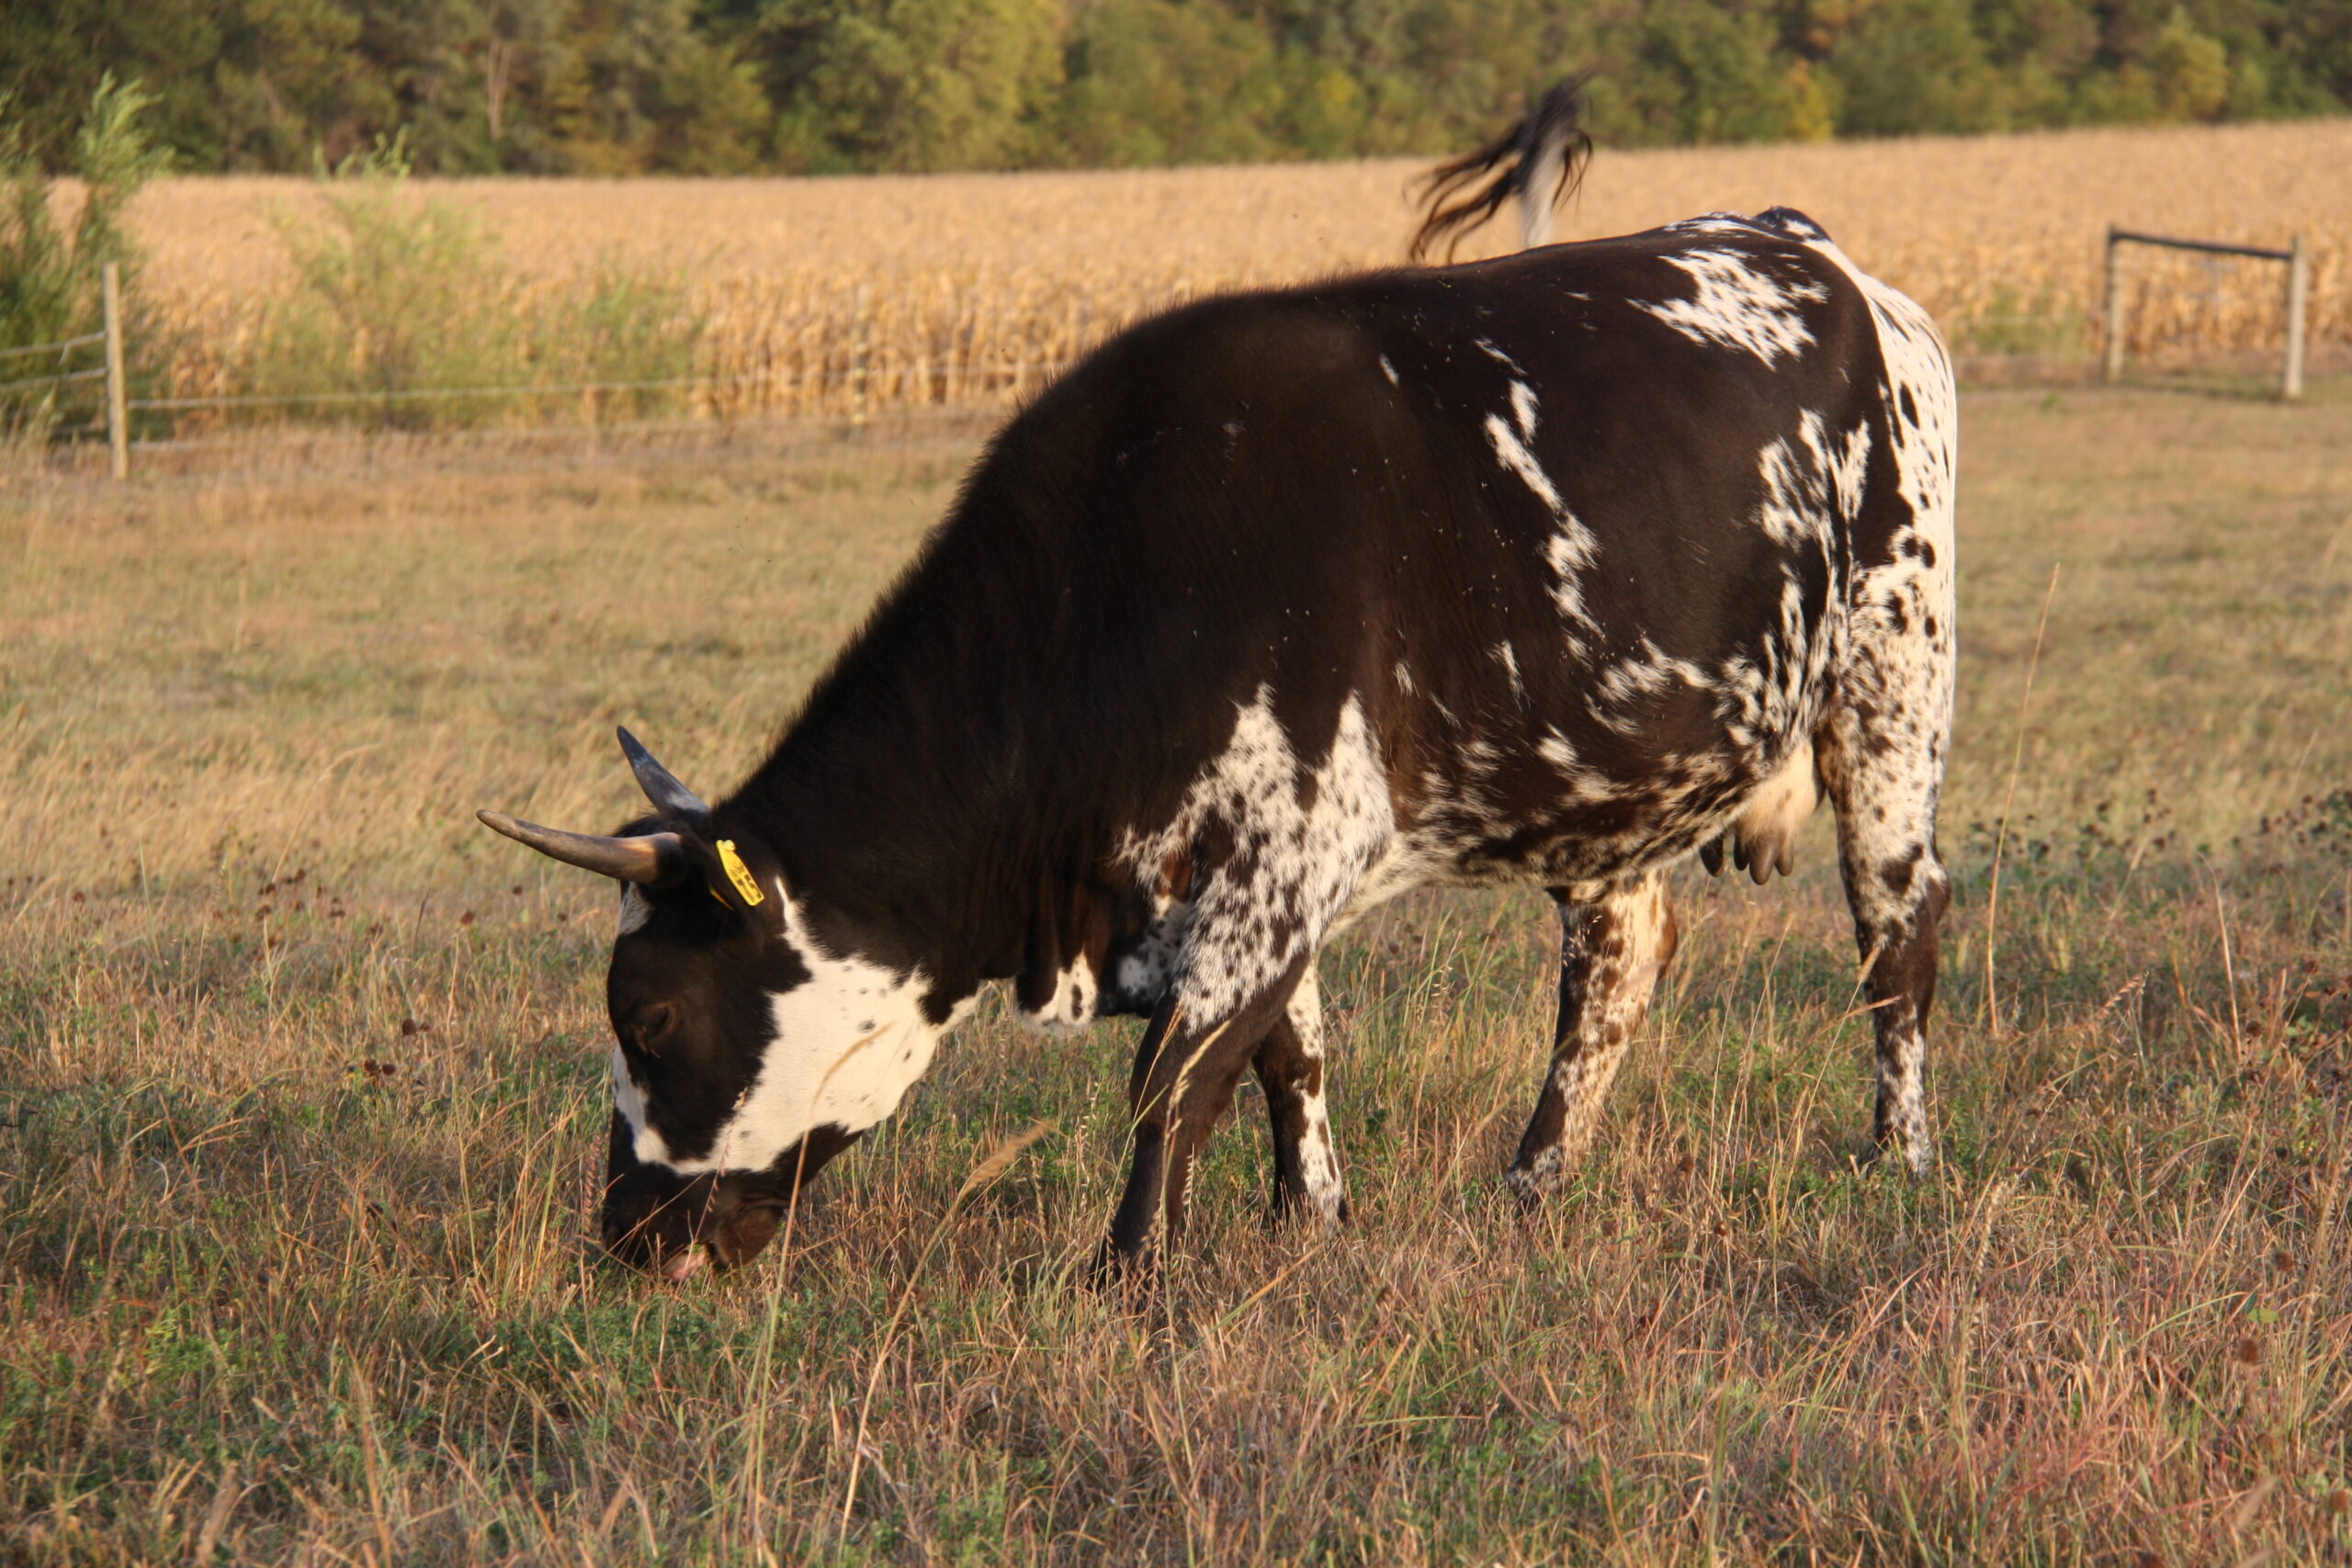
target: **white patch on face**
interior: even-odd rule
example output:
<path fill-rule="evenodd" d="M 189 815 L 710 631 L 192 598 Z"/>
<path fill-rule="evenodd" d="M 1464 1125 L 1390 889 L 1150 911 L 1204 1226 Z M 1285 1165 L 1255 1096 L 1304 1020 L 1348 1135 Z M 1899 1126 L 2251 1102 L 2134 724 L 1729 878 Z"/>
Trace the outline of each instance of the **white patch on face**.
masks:
<path fill-rule="evenodd" d="M 625 1055 L 616 1041 L 609 1059 L 616 1109 L 632 1131 L 634 1147 L 639 1160 L 668 1164 L 666 1144 L 659 1133 L 650 1128 L 643 1092 L 629 1071 Z"/>
<path fill-rule="evenodd" d="M 1378 362 L 1383 372 L 1391 385 L 1399 385 L 1399 378 L 1392 364 L 1385 355 L 1381 355 Z"/>
<path fill-rule="evenodd" d="M 1813 284 L 1783 285 L 1756 270 L 1746 258 L 1728 251 L 1702 250 L 1662 258 L 1692 278 L 1695 288 L 1692 299 L 1660 302 L 1634 302 L 1634 308 L 1649 313 L 1691 341 L 1743 350 L 1757 355 L 1770 368 L 1783 355 L 1794 356 L 1815 341 L 1797 306 L 1826 300 L 1827 291 Z"/>
<path fill-rule="evenodd" d="M 1416 690 L 1411 674 L 1404 661 L 1400 660 L 1394 665 L 1393 677 L 1399 691 L 1411 695 Z"/>
<path fill-rule="evenodd" d="M 1532 439 L 1534 435 L 1537 414 L 1537 400 L 1531 387 L 1524 381 L 1514 381 L 1510 390 L 1514 423 L 1522 439 Z"/>
<path fill-rule="evenodd" d="M 634 884 L 624 884 L 620 892 L 616 937 L 624 937 L 642 928 L 651 917 L 652 908 L 641 890 Z"/>
<path fill-rule="evenodd" d="M 1344 704 L 1328 753 L 1315 768 L 1303 762 L 1273 712 L 1272 689 L 1261 686 L 1250 705 L 1240 707 L 1226 749 L 1193 783 L 1175 819 L 1146 841 L 1130 841 L 1122 858 L 1140 867 L 1164 865 L 1176 847 L 1195 841 L 1205 823 L 1216 822 L 1231 847 L 1223 863 L 1194 891 L 1187 935 L 1173 975 L 1173 987 L 1193 1019 L 1222 1019 L 1276 982 L 1321 941 L 1395 834 L 1385 767 L 1355 696 Z"/>
<path fill-rule="evenodd" d="M 855 955 L 832 956 L 809 933 L 799 908 L 776 882 L 787 939 L 811 974 L 805 983 L 769 998 L 775 1029 L 755 1079 L 739 1099 L 704 1158 L 673 1158 L 659 1131 L 647 1124 L 644 1099 L 616 1045 L 614 1057 L 615 1104 L 632 1130 L 637 1158 L 685 1175 L 765 1169 L 815 1128 L 834 1123 L 852 1133 L 872 1127 L 896 1110 L 908 1088 L 929 1067 L 941 1032 L 928 1022 L 921 1005 L 930 985 L 919 968 L 900 974 Z"/>

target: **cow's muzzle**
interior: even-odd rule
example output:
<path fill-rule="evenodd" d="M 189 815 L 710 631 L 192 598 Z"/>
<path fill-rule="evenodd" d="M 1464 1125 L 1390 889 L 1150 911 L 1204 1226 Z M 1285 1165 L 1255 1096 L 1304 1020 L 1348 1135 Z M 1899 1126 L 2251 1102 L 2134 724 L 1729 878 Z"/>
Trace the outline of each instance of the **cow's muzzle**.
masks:
<path fill-rule="evenodd" d="M 826 1126 L 786 1152 L 767 1170 L 685 1176 L 662 1166 L 617 1158 L 610 1174 L 600 1221 L 600 1238 L 606 1252 L 620 1263 L 674 1281 L 687 1279 L 709 1263 L 728 1269 L 754 1258 L 775 1237 L 802 1185 L 856 1135 Z"/>

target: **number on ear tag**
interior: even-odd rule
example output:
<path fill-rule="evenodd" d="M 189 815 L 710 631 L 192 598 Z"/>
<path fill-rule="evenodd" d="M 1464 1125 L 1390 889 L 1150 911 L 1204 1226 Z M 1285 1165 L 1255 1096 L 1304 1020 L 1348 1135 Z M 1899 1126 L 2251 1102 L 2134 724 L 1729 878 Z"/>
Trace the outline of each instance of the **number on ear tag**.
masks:
<path fill-rule="evenodd" d="M 746 904 L 755 907 L 764 902 L 765 895 L 760 885 L 749 870 L 731 840 L 719 840 L 717 845 L 722 865 L 730 882 Z"/>

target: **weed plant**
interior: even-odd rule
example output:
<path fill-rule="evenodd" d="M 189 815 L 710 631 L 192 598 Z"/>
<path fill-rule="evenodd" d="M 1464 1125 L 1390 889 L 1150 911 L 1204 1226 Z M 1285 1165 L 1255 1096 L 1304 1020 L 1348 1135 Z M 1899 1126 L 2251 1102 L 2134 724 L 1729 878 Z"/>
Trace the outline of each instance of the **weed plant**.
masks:
<path fill-rule="evenodd" d="M 74 167 L 82 186 L 78 209 L 69 226 L 60 222 L 52 181 L 27 148 L 24 129 L 0 95 L 0 351 L 55 344 L 97 333 L 103 328 L 102 272 L 107 262 L 119 265 L 126 302 L 135 303 L 140 255 L 124 229 L 124 209 L 141 186 L 168 170 L 171 153 L 150 142 L 139 117 L 154 100 L 133 84 L 118 84 L 110 73 L 101 80 L 74 145 Z M 0 381 L 33 384 L 0 388 L 0 436 L 38 439 L 58 426 L 88 423 L 104 411 L 103 383 L 43 380 L 104 364 L 97 344 L 69 352 L 0 355 Z"/>
<path fill-rule="evenodd" d="M 273 220 L 293 263 L 293 287 L 266 317 L 245 382 L 282 418 L 288 405 L 302 419 L 411 428 L 541 423 L 577 411 L 587 422 L 683 409 L 691 393 L 670 383 L 694 377 L 704 328 L 679 286 L 653 270 L 605 263 L 576 282 L 527 285 L 506 266 L 498 237 L 479 208 L 411 192 L 405 148 L 395 139 L 320 174 L 325 187 L 322 215 L 308 219 L 281 209 Z"/>

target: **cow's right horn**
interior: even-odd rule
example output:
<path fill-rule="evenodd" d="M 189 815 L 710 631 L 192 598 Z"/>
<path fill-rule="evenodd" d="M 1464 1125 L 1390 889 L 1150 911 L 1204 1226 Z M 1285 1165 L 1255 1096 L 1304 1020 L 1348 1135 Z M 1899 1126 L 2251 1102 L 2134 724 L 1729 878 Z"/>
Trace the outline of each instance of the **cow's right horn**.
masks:
<path fill-rule="evenodd" d="M 648 885 L 669 881 L 683 874 L 686 863 L 682 837 L 667 831 L 638 836 L 594 836 L 576 834 L 525 822 L 498 812 L 481 810 L 477 818 L 491 829 L 558 860 L 627 882 Z"/>

